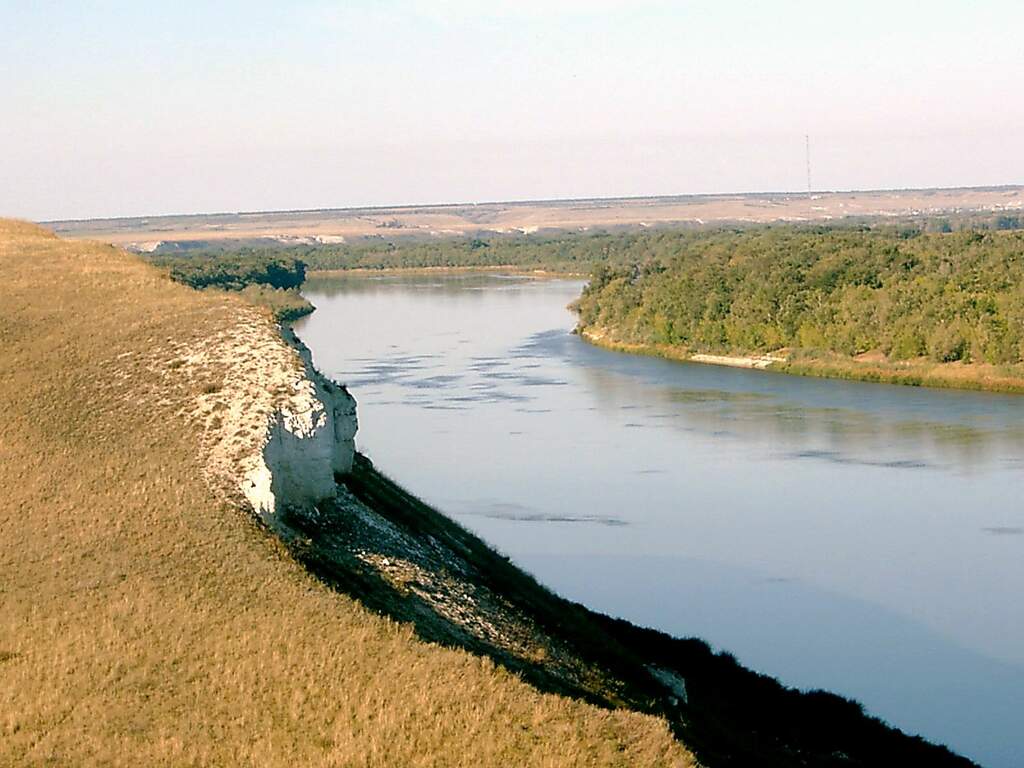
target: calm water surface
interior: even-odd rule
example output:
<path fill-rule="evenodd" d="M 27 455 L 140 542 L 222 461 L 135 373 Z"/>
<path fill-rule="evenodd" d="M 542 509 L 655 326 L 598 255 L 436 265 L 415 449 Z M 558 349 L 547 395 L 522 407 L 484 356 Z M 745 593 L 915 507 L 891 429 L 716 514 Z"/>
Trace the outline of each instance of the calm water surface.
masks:
<path fill-rule="evenodd" d="M 509 555 L 553 589 L 588 606 L 682 636 L 697 636 L 793 686 L 826 688 L 856 698 L 876 715 L 995 767 L 1024 764 L 1024 398 L 817 380 L 638 357 L 596 349 L 570 334 L 575 319 L 565 308 L 583 286 L 579 281 L 460 275 L 309 281 L 304 292 L 319 309 L 296 325 L 321 370 L 350 387 L 359 404 L 359 446 L 385 471 Z"/>

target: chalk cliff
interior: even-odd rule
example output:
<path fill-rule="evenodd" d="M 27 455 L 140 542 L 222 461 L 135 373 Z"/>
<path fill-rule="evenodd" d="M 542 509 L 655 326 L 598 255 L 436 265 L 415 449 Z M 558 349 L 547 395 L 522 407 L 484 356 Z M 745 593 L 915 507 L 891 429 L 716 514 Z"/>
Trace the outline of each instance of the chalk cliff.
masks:
<path fill-rule="evenodd" d="M 357 428 L 356 403 L 348 391 L 320 374 L 313 366 L 310 352 L 287 327 L 279 328 L 254 307 L 242 306 L 237 309 L 238 322 L 223 333 L 185 343 L 172 341 L 175 349 L 162 352 L 181 355 L 176 362 L 159 366 L 170 382 L 186 377 L 194 389 L 195 416 L 202 425 L 208 480 L 224 496 L 248 505 L 265 522 L 273 526 L 281 512 L 288 507 L 310 509 L 335 495 L 335 476 L 350 472 L 354 455 L 354 436 Z"/>
<path fill-rule="evenodd" d="M 346 474 L 351 470 L 354 456 L 354 436 L 357 430 L 356 402 L 347 390 L 324 377 L 314 368 L 308 348 L 287 327 L 282 335 L 297 350 L 302 361 L 302 376 L 295 382 L 296 396 L 274 410 L 267 424 L 261 462 L 251 469 L 243 479 L 243 492 L 255 511 L 269 523 L 285 507 L 312 507 L 335 495 L 335 474 Z"/>

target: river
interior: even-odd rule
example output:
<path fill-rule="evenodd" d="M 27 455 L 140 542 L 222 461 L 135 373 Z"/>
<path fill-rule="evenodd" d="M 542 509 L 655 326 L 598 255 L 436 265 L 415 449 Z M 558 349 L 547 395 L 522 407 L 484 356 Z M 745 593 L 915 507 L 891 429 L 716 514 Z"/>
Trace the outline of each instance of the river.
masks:
<path fill-rule="evenodd" d="M 318 310 L 295 325 L 321 371 L 349 386 L 359 406 L 358 446 L 392 477 L 484 538 L 556 591 L 595 609 L 682 636 L 698 636 L 752 667 L 800 688 L 825 688 L 857 699 L 874 715 L 996 768 L 1024 765 L 1024 397 L 821 380 L 634 356 L 595 348 L 570 333 L 575 319 L 565 306 L 578 295 L 583 282 L 493 275 L 447 274 L 309 280 L 303 291 Z"/>

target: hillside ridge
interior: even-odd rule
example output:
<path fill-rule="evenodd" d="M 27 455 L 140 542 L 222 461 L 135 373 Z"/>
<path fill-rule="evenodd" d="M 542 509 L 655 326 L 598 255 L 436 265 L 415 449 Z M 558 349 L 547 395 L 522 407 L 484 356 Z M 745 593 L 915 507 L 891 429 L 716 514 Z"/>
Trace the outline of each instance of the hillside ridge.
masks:
<path fill-rule="evenodd" d="M 824 692 L 795 692 L 693 639 L 677 639 L 598 614 L 554 595 L 466 530 L 406 491 L 357 453 L 339 464 L 337 447 L 348 447 L 355 421 L 342 418 L 351 404 L 313 374 L 267 313 L 230 294 L 187 289 L 123 250 L 93 243 L 68 243 L 0 222 L 0 257 L 9 277 L 0 287 L 0 336 L 5 346 L 0 383 L 7 407 L 0 415 L 0 485 L 7 493 L 0 517 L 0 564 L 10 577 L 0 593 L 0 663 L 11 685 L 0 690 L 0 763 L 119 763 L 125 755 L 150 764 L 545 765 L 801 766 L 972 765 L 965 759 L 868 718 L 857 704 Z M 286 430 L 293 442 L 311 441 L 331 450 L 292 451 L 290 462 L 267 462 L 268 471 L 301 472 L 304 461 L 331 466 L 331 490 L 276 496 L 272 513 L 252 514 L 243 482 L 248 459 L 263 457 L 284 414 L 305 415 Z"/>

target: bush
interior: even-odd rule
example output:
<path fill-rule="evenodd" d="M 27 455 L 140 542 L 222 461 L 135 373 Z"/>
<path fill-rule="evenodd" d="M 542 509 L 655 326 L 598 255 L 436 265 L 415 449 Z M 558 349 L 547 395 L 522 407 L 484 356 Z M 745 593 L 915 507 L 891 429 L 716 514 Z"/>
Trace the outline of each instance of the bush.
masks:
<path fill-rule="evenodd" d="M 154 263 L 169 269 L 170 278 L 195 288 L 216 287 L 228 290 L 240 290 L 252 284 L 264 285 L 278 289 L 297 289 L 305 281 L 306 265 L 301 260 L 292 257 L 261 255 L 199 255 L 183 257 L 154 257 Z"/>
<path fill-rule="evenodd" d="M 914 329 L 907 329 L 899 333 L 896 337 L 889 354 L 893 358 L 899 360 L 904 360 L 916 358 L 924 355 L 928 352 L 928 348 L 924 338 L 918 330 Z"/>
<path fill-rule="evenodd" d="M 278 289 L 263 285 L 254 284 L 248 286 L 241 291 L 241 295 L 254 304 L 268 308 L 279 322 L 290 322 L 314 311 L 314 306 L 296 290 Z"/>
<path fill-rule="evenodd" d="M 969 343 L 957 327 L 943 325 L 933 331 L 928 343 L 928 351 L 933 360 L 940 362 L 951 362 L 965 360 L 969 357 L 968 353 Z"/>

